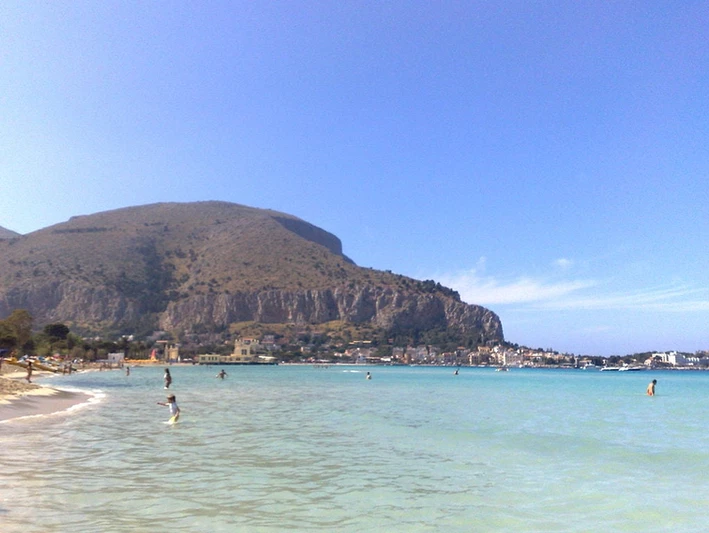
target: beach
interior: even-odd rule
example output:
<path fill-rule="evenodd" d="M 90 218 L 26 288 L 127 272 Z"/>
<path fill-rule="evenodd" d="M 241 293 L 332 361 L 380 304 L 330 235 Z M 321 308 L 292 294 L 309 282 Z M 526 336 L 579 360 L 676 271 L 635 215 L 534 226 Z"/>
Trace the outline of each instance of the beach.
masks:
<path fill-rule="evenodd" d="M 0 373 L 0 423 L 11 419 L 29 416 L 46 415 L 66 410 L 76 405 L 86 402 L 90 396 L 81 392 L 66 391 L 56 388 L 26 382 L 26 371 L 17 367 L 11 366 L 7 363 L 3 363 Z M 44 371 L 34 371 L 33 378 L 52 374 Z"/>

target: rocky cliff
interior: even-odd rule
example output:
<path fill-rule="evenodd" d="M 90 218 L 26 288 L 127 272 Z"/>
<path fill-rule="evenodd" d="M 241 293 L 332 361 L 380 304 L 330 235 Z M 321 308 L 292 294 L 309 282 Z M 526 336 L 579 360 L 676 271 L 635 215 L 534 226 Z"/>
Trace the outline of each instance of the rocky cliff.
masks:
<path fill-rule="evenodd" d="M 39 324 L 62 321 L 83 332 L 132 332 L 156 329 L 184 331 L 224 331 L 230 324 L 253 321 L 268 324 L 319 324 L 336 321 L 353 324 L 366 324 L 387 332 L 447 331 L 469 344 L 504 340 L 500 318 L 483 307 L 463 303 L 454 292 L 430 281 L 424 282 L 390 273 L 358 267 L 343 254 L 339 238 L 291 215 L 220 202 L 204 202 L 186 204 L 158 204 L 123 209 L 74 218 L 65 223 L 0 242 L 0 319 L 19 308 L 29 310 Z"/>
<path fill-rule="evenodd" d="M 322 290 L 288 291 L 276 290 L 250 293 L 202 295 L 177 302 L 170 302 L 160 318 L 161 329 L 170 330 L 182 328 L 187 323 L 221 327 L 237 322 L 317 324 L 340 320 L 356 324 L 367 323 L 388 331 L 423 331 L 435 328 L 446 328 L 455 330 L 463 336 L 477 339 L 480 343 L 503 340 L 501 321 L 492 311 L 479 306 L 469 305 L 442 294 L 424 294 L 369 287 L 359 287 L 353 290 L 340 288 Z"/>

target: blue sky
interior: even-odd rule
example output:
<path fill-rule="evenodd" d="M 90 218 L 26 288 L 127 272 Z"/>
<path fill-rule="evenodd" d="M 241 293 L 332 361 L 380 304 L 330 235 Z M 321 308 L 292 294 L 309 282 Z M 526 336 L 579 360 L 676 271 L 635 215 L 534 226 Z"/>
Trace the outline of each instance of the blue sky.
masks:
<path fill-rule="evenodd" d="M 186 2 L 74 1 L 40 2 L 8 0 L 0 6 L 0 226 L 25 234 L 82 214 L 162 201 L 222 200 L 292 213 L 335 234 L 356 264 L 440 282 L 459 291 L 464 301 L 488 307 L 500 315 L 508 341 L 580 354 L 623 354 L 651 350 L 709 350 L 709 40 L 709 4 L 703 1 L 451 2 Z"/>

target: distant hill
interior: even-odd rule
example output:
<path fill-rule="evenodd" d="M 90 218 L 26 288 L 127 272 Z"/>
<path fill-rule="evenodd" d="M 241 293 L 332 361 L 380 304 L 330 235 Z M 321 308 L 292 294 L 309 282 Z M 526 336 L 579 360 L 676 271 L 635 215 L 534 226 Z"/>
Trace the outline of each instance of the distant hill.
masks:
<path fill-rule="evenodd" d="M 247 322 L 314 325 L 335 322 L 353 325 L 366 325 L 385 333 L 419 335 L 430 331 L 445 332 L 470 345 L 503 340 L 502 327 L 498 317 L 487 309 L 461 302 L 456 293 L 431 281 L 424 282 L 386 272 L 359 267 L 343 254 L 339 238 L 292 215 L 223 202 L 199 202 L 195 203 L 164 203 L 120 209 L 70 219 L 66 222 L 0 242 L 0 319 L 8 316 L 16 308 L 28 309 L 38 324 L 61 321 L 84 333 L 114 332 L 133 333 L 158 329 L 183 332 L 225 332 L 236 324 Z"/>
<path fill-rule="evenodd" d="M 0 239 L 9 239 L 17 237 L 21 236 L 20 235 L 20 234 L 11 230 L 1 227 L 0 228 Z"/>

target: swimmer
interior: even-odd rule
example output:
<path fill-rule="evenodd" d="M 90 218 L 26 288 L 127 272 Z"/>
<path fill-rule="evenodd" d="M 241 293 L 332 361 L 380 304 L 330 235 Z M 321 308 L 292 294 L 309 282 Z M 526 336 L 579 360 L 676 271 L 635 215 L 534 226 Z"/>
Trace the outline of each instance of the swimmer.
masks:
<path fill-rule="evenodd" d="M 176 399 L 174 394 L 167 395 L 167 403 L 157 402 L 158 405 L 165 406 L 169 407 L 171 416 L 170 421 L 175 423 L 179 418 L 180 414 L 180 410 L 176 403 Z"/>
<path fill-rule="evenodd" d="M 372 376 L 370 372 L 367 372 L 366 374 L 366 378 L 367 380 L 371 380 L 372 378 Z"/>
<path fill-rule="evenodd" d="M 655 388 L 657 381 L 656 379 L 653 379 L 651 383 L 648 386 L 646 391 L 648 396 L 654 396 L 655 394 Z"/>
<path fill-rule="evenodd" d="M 221 379 L 223 380 L 227 375 L 227 373 L 222 369 L 216 376 L 216 377 Z"/>
<path fill-rule="evenodd" d="M 172 382 L 172 378 L 170 372 L 170 371 L 167 367 L 165 370 L 164 379 L 165 387 L 163 388 L 167 389 L 169 388 Z"/>

